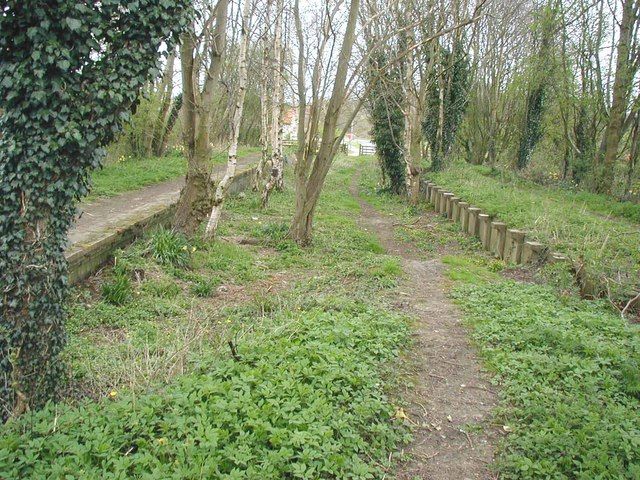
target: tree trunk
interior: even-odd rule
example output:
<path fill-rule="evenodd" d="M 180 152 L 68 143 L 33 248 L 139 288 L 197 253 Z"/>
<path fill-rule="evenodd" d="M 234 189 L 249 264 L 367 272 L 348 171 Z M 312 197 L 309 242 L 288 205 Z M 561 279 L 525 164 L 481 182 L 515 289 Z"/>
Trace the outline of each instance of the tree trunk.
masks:
<path fill-rule="evenodd" d="M 631 199 L 633 195 L 632 190 L 633 175 L 640 156 L 640 112 L 636 112 L 631 134 L 631 142 L 628 161 L 625 190 L 625 197 Z"/>
<path fill-rule="evenodd" d="M 270 143 L 271 147 L 270 175 L 264 187 L 262 194 L 262 203 L 263 209 L 268 203 L 269 197 L 273 189 L 278 187 L 282 182 L 283 159 L 282 154 L 282 104 L 283 100 L 282 95 L 283 90 L 282 65 L 282 23 L 284 0 L 277 0 L 276 7 L 276 19 L 274 37 L 273 60 L 273 76 L 272 119 Z"/>
<path fill-rule="evenodd" d="M 625 119 L 629 96 L 633 83 L 635 73 L 629 57 L 633 38 L 634 25 L 637 21 L 637 11 L 638 7 L 633 4 L 638 0 L 624 0 L 622 20 L 620 27 L 620 36 L 617 48 L 616 68 L 611 108 L 609 114 L 609 119 L 600 148 L 595 161 L 597 175 L 595 189 L 599 193 L 611 194 L 614 181 L 615 166 L 618 155 L 619 145 L 623 135 L 623 127 Z"/>
<path fill-rule="evenodd" d="M 405 118 L 405 145 L 406 181 L 407 192 L 411 204 L 417 205 L 419 198 L 419 183 L 421 170 L 422 136 L 420 110 L 416 104 L 417 100 L 416 95 L 408 94 L 409 100 L 407 107 L 408 112 Z"/>
<path fill-rule="evenodd" d="M 163 135 L 165 129 L 166 117 L 171 105 L 171 101 L 173 88 L 173 78 L 175 58 L 175 53 L 173 50 L 167 58 L 167 63 L 162 80 L 160 91 L 161 95 L 161 103 L 152 136 L 152 143 L 151 147 L 153 155 L 157 156 L 161 155 Z"/>
<path fill-rule="evenodd" d="M 216 233 L 228 187 L 233 180 L 235 176 L 237 164 L 237 156 L 238 142 L 243 112 L 247 80 L 247 58 L 250 34 L 249 29 L 251 0 L 244 0 L 244 4 L 242 16 L 242 28 L 238 66 L 239 70 L 238 87 L 231 124 L 230 133 L 230 147 L 228 153 L 228 160 L 226 172 L 223 178 L 218 184 L 214 195 L 212 208 L 205 232 L 205 238 L 213 238 Z"/>
<path fill-rule="evenodd" d="M 263 38 L 263 52 L 261 64 L 260 98 L 261 118 L 261 131 L 260 135 L 261 153 L 261 157 L 256 167 L 255 174 L 253 181 L 253 190 L 257 191 L 261 188 L 264 176 L 264 170 L 269 162 L 269 134 L 270 130 L 269 113 L 269 97 L 268 93 L 269 83 L 269 66 L 270 50 L 269 27 L 271 19 L 270 11 L 273 0 L 267 0 L 266 7 L 264 27 L 262 32 Z"/>
<path fill-rule="evenodd" d="M 157 155 L 162 157 L 166 152 L 169 138 L 182 108 L 182 92 L 174 99 L 172 107 L 161 137 L 160 146 Z"/>
<path fill-rule="evenodd" d="M 197 65 L 194 56 L 196 50 L 194 30 L 182 36 L 181 55 L 184 122 L 184 142 L 188 160 L 188 171 L 185 185 L 179 198 L 173 225 L 176 229 L 188 235 L 193 235 L 207 215 L 211 206 L 211 155 L 210 136 L 212 113 L 214 106 L 213 98 L 222 66 L 226 40 L 226 29 L 229 0 L 219 0 L 215 10 L 216 26 L 210 40 L 210 62 L 205 74 L 205 79 L 202 91 L 198 91 L 200 72 L 200 57 Z"/>
<path fill-rule="evenodd" d="M 331 96 L 328 103 L 323 125 L 320 147 L 311 167 L 311 172 L 307 178 L 307 171 L 311 163 L 309 156 L 313 154 L 307 147 L 304 151 L 305 155 L 300 156 L 296 165 L 296 209 L 289 232 L 290 237 L 300 245 L 307 245 L 311 242 L 314 212 L 326 177 L 348 125 L 336 137 L 336 129 L 339 116 L 344 103 L 346 92 L 346 79 L 349 67 L 349 63 L 355 40 L 355 33 L 360 4 L 359 0 L 351 0 L 348 19 L 336 69 Z M 299 95 L 303 101 L 304 94 L 299 86 Z M 361 105 L 352 112 L 352 118 Z M 297 30 L 301 29 L 296 18 Z M 299 108 L 305 107 L 302 100 Z"/>

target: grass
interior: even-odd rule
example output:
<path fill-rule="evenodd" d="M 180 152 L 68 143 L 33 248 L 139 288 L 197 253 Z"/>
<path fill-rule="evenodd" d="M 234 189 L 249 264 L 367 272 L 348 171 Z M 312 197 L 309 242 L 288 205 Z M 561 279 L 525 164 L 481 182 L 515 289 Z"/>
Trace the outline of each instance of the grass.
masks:
<path fill-rule="evenodd" d="M 107 165 L 93 174 L 92 179 L 92 189 L 86 201 L 91 201 L 101 197 L 108 197 L 134 190 L 150 185 L 173 179 L 185 175 L 187 167 L 186 159 L 177 153 L 164 157 L 155 157 L 136 159 L 132 158 L 126 159 Z M 226 152 L 221 152 L 214 155 L 212 159 L 213 164 L 217 165 L 226 162 Z M 240 147 L 238 154 L 241 157 L 257 152 L 258 148 L 250 147 Z"/>
<path fill-rule="evenodd" d="M 462 198 L 508 224 L 510 228 L 519 228 L 528 231 L 528 238 L 537 240 L 548 245 L 554 250 L 568 254 L 572 260 L 583 263 L 588 274 L 614 302 L 623 304 L 635 295 L 640 288 L 640 226 L 640 206 L 628 203 L 618 203 L 604 196 L 548 188 L 513 178 L 504 178 L 492 173 L 488 168 L 462 164 L 453 164 L 447 171 L 429 175 L 433 180 Z"/>
<path fill-rule="evenodd" d="M 406 317 L 393 312 L 389 295 L 401 274 L 398 260 L 386 254 L 375 238 L 356 225 L 360 207 L 347 191 L 354 166 L 341 160 L 331 173 L 318 209 L 314 245 L 304 251 L 284 237 L 293 206 L 292 188 L 273 196 L 268 209 L 259 210 L 259 196 L 250 192 L 245 198 L 230 199 L 218 241 L 187 240 L 162 229 L 117 255 L 116 265 L 76 292 L 70 305 L 69 340 L 64 359 L 71 367 L 66 401 L 4 425 L 0 438 L 0 478 L 9 478 L 173 478 L 311 478 L 382 478 L 396 459 L 398 443 L 408 440 L 405 425 L 394 417 L 397 408 L 389 396 L 394 383 L 393 366 L 401 348 L 410 340 Z M 227 239 L 246 236 L 257 238 L 259 245 L 239 245 Z"/>

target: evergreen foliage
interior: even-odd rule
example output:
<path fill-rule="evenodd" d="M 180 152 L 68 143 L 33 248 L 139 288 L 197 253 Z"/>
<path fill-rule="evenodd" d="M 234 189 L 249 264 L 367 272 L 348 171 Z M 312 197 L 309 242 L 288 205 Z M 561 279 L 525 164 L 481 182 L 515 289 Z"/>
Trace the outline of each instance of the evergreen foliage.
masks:
<path fill-rule="evenodd" d="M 405 165 L 403 157 L 402 144 L 403 133 L 405 128 L 402 108 L 403 94 L 401 87 L 401 73 L 395 68 L 380 69 L 385 59 L 381 58 L 373 64 L 380 76 L 370 97 L 370 113 L 372 125 L 371 135 L 376 145 L 376 149 L 385 182 L 385 187 L 394 194 L 402 194 L 405 190 Z"/>
<path fill-rule="evenodd" d="M 532 153 L 543 134 L 542 120 L 545 112 L 545 103 L 547 95 L 549 72 L 552 63 L 551 58 L 553 54 L 553 37 L 556 20 L 556 11 L 548 5 L 540 13 L 540 18 L 534 25 L 534 36 L 539 37 L 538 41 L 539 45 L 538 50 L 531 60 L 525 110 L 524 121 L 516 161 L 516 167 L 520 170 L 526 168 L 530 161 Z"/>
<path fill-rule="evenodd" d="M 429 146 L 432 160 L 431 169 L 435 171 L 440 171 L 453 146 L 469 100 L 470 67 L 464 45 L 464 40 L 460 38 L 455 41 L 452 52 L 440 46 L 439 61 L 434 70 L 441 71 L 442 79 L 440 83 L 436 72 L 431 80 L 432 86 L 428 92 L 426 113 L 423 122 L 423 132 L 425 139 Z M 441 126 L 440 111 L 440 88 L 444 89 L 442 101 L 444 113 Z M 439 138 L 440 129 L 443 137 Z"/>
<path fill-rule="evenodd" d="M 65 344 L 64 320 L 65 316 L 64 302 L 67 292 L 67 266 L 64 254 L 67 232 L 75 214 L 75 203 L 88 192 L 90 172 L 99 165 L 103 154 L 102 146 L 113 140 L 137 99 L 139 91 L 157 71 L 158 50 L 162 42 L 172 42 L 187 23 L 190 2 L 186 0 L 103 0 L 99 2 L 60 0 L 45 2 L 28 2 L 5 0 L 0 3 L 0 174 L 3 181 L 0 185 L 0 281 L 2 292 L 0 299 L 0 401 L 3 418 L 39 407 L 56 395 L 64 368 L 57 357 Z"/>

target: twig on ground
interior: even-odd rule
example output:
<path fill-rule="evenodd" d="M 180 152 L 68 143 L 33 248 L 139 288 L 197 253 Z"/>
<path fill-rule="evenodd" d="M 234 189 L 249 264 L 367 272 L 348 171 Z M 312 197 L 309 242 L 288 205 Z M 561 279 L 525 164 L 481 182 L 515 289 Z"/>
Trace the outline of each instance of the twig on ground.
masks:
<path fill-rule="evenodd" d="M 468 433 L 469 432 L 467 432 L 463 430 L 459 430 L 465 435 L 471 449 L 475 448 L 474 447 L 473 443 Z"/>
<path fill-rule="evenodd" d="M 420 216 L 414 221 L 410 223 L 394 223 L 391 225 L 395 227 L 398 226 L 411 226 L 417 224 L 422 218 L 422 216 Z"/>
<path fill-rule="evenodd" d="M 465 388 L 469 388 L 481 390 L 494 394 L 496 394 L 496 392 L 494 391 L 481 386 L 465 385 Z"/>
<path fill-rule="evenodd" d="M 621 312 L 621 315 L 624 320 L 626 313 L 636 302 L 640 301 L 640 291 L 636 296 L 628 301 L 626 305 Z"/>
<path fill-rule="evenodd" d="M 228 344 L 230 348 L 232 357 L 236 362 L 240 362 L 241 361 L 241 357 L 239 356 L 237 352 L 236 347 L 232 340 L 228 340 Z"/>

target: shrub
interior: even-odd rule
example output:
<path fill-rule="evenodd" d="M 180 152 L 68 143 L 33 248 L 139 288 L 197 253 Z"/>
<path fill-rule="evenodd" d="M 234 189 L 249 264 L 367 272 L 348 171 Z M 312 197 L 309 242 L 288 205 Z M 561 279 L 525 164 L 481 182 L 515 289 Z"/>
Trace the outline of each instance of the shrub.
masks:
<path fill-rule="evenodd" d="M 213 279 L 199 278 L 191 285 L 190 290 L 193 295 L 199 297 L 210 297 L 216 287 L 220 282 L 217 278 Z"/>

